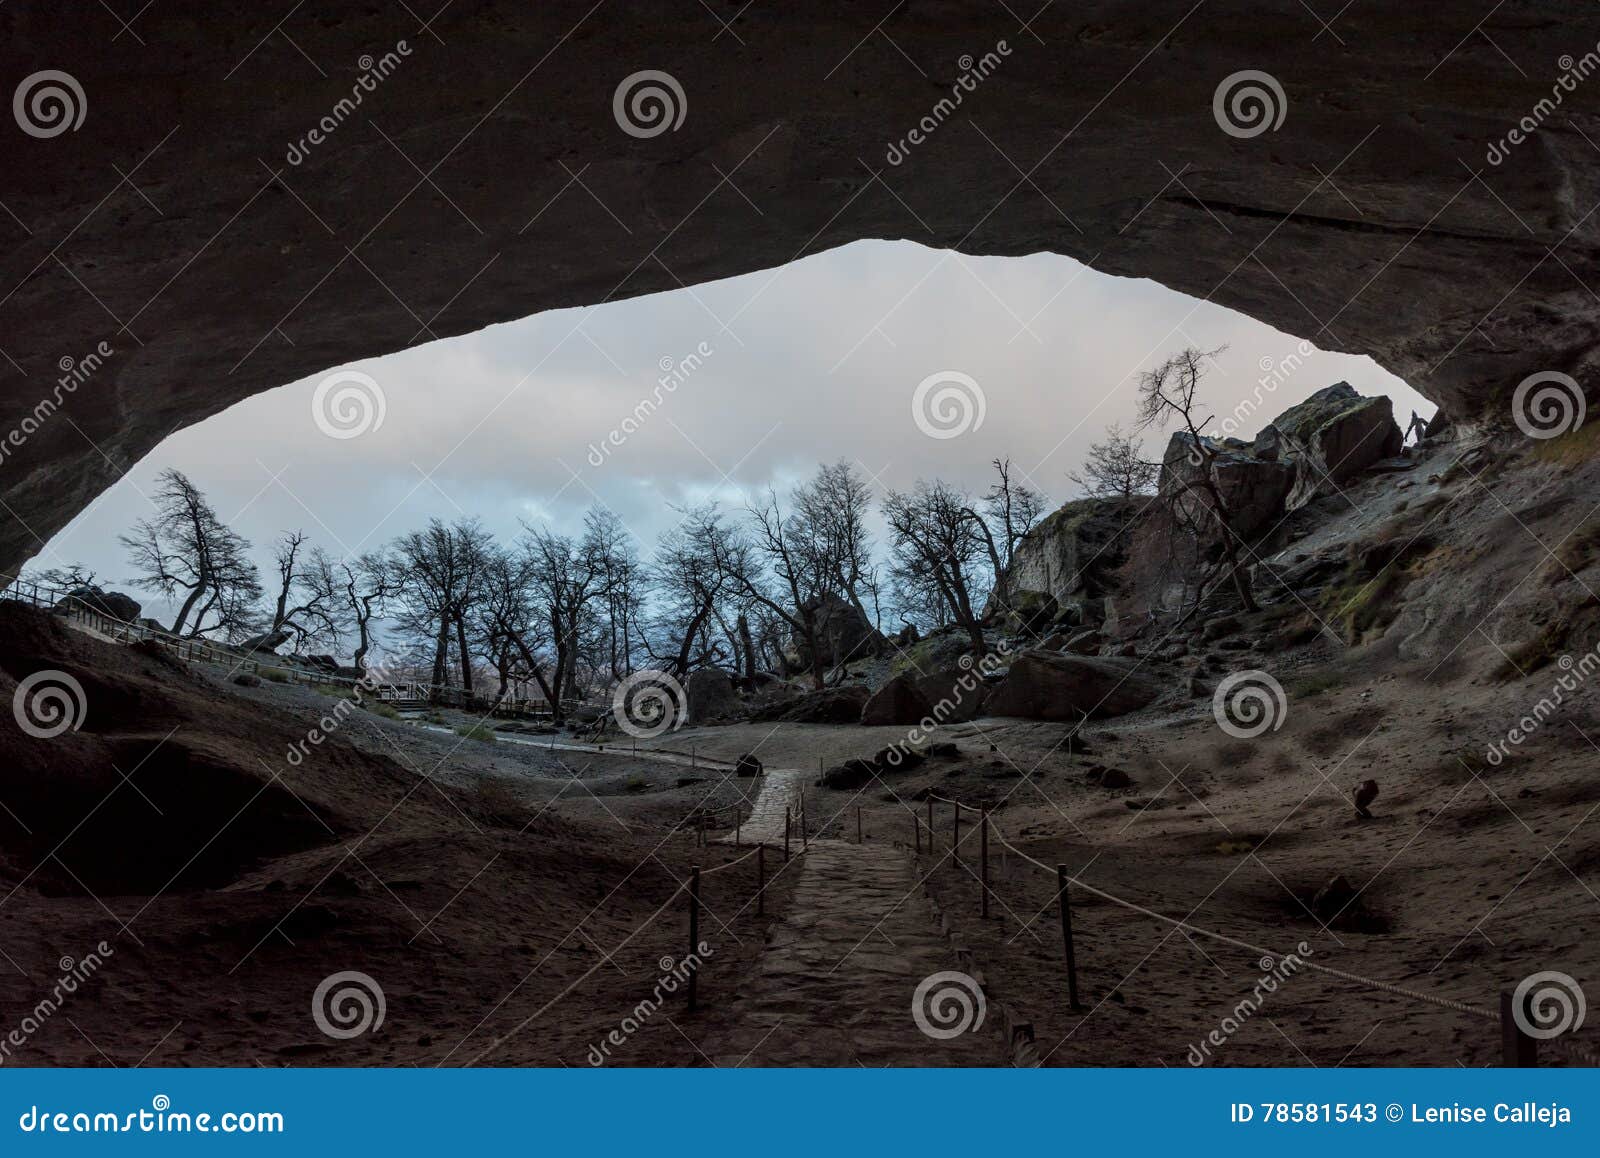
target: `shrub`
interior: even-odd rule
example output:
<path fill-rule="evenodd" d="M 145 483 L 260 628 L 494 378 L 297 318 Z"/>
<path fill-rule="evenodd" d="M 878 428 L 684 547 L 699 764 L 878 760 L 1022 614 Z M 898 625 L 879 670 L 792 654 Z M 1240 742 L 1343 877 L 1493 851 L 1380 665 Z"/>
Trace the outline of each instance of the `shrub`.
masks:
<path fill-rule="evenodd" d="M 270 667 L 259 668 L 257 673 L 263 679 L 277 683 L 289 683 L 291 678 L 288 672 L 278 668 Z"/>
<path fill-rule="evenodd" d="M 469 725 L 462 725 L 455 728 L 454 733 L 461 737 L 482 742 L 494 743 L 498 740 L 495 732 L 483 722 L 479 721 Z"/>

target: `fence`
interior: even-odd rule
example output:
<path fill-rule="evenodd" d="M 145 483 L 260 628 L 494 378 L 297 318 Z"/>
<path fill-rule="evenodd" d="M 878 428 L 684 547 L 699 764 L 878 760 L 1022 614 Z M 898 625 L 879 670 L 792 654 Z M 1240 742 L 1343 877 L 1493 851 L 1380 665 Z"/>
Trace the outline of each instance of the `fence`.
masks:
<path fill-rule="evenodd" d="M 926 828 L 928 854 L 935 850 L 934 802 L 951 805 L 951 855 L 959 864 L 962 811 L 976 815 L 980 839 L 981 915 L 989 916 L 989 850 L 991 838 L 1020 861 L 1047 874 L 1055 879 L 1055 895 L 1060 913 L 1069 1008 L 1081 1011 L 1071 910 L 1070 887 L 1179 931 L 1275 960 L 1285 960 L 1285 954 L 1162 913 L 1089 884 L 1068 872 L 1065 864 L 1048 865 L 1010 843 L 994 823 L 990 811 L 929 792 L 926 822 L 912 810 L 915 849 L 923 852 L 922 831 Z M 1323 964 L 1301 960 L 1302 967 L 1336 979 L 1482 1019 L 1499 1022 L 1503 1063 L 1509 1066 L 1537 1066 L 1539 1041 L 1523 1030 L 1524 1024 L 1532 1024 L 1532 993 L 1525 996 L 1525 1009 L 1516 1010 L 1512 993 L 1501 991 L 1497 1008 L 1493 1010 L 1409 988 Z M 1584 1065 L 1600 1066 L 1600 1054 L 1566 1037 L 1544 1038 L 1544 1044 L 1567 1059 Z"/>

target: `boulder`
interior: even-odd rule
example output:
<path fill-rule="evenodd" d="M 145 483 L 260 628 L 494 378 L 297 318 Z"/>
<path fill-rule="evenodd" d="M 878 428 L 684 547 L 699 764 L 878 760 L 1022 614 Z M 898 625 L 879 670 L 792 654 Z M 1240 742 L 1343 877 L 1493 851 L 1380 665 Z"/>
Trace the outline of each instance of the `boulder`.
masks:
<path fill-rule="evenodd" d="M 1245 451 L 1231 450 L 1211 439 L 1203 439 L 1207 449 L 1215 453 L 1211 463 L 1212 476 L 1229 512 L 1233 531 L 1246 540 L 1271 529 L 1284 516 L 1287 498 L 1296 481 L 1296 468 L 1284 462 L 1258 457 Z M 1202 522 L 1210 509 L 1210 498 L 1203 486 L 1204 457 L 1196 448 L 1196 440 L 1186 430 L 1173 433 L 1162 462 L 1161 490 L 1191 521 Z"/>
<path fill-rule="evenodd" d="M 1294 464 L 1295 478 L 1285 503 L 1288 510 L 1298 509 L 1321 495 L 1338 493 L 1338 484 L 1355 476 L 1381 460 L 1399 457 L 1404 439 L 1393 417 L 1392 402 L 1385 396 L 1363 398 L 1348 383 L 1340 382 L 1316 392 L 1310 398 L 1279 415 L 1271 424 L 1280 460 Z"/>
<path fill-rule="evenodd" d="M 852 758 L 825 771 L 820 782 L 823 787 L 847 791 L 852 791 L 860 788 L 872 780 L 878 771 L 872 762 L 861 758 Z"/>
<path fill-rule="evenodd" d="M 1074 607 L 1081 616 L 1088 603 L 1116 586 L 1116 573 L 1126 560 L 1127 534 L 1138 510 L 1148 499 L 1088 498 L 1066 503 L 1036 524 L 1016 546 L 1006 575 L 1014 607 L 1023 592 L 1049 596 L 1059 608 Z M 993 599 L 985 609 L 986 616 L 1001 610 Z"/>
<path fill-rule="evenodd" d="M 57 603 L 54 609 L 57 613 L 62 613 L 72 604 L 77 604 L 115 619 L 131 623 L 139 619 L 143 606 L 131 597 L 121 592 L 107 591 L 92 585 L 83 585 L 73 589 Z"/>
<path fill-rule="evenodd" d="M 1097 629 L 1090 629 L 1070 637 L 1063 646 L 1062 650 L 1076 654 L 1089 655 L 1097 654 L 1104 640 L 1101 632 Z"/>
<path fill-rule="evenodd" d="M 1046 592 L 1028 589 L 1012 590 L 1004 605 L 992 600 L 988 610 L 999 618 L 999 622 L 1008 630 L 1023 633 L 1035 637 L 1047 632 L 1061 613 L 1061 608 L 1054 596 Z"/>
<path fill-rule="evenodd" d="M 695 725 L 739 715 L 741 704 L 728 674 L 719 668 L 706 667 L 695 670 L 689 677 L 685 688 L 689 721 Z"/>
<path fill-rule="evenodd" d="M 855 684 L 810 692 L 765 706 L 752 715 L 754 720 L 812 723 L 859 723 L 862 710 L 871 693 L 867 688 Z"/>
<path fill-rule="evenodd" d="M 917 677 L 916 685 L 920 693 L 930 704 L 929 715 L 938 723 L 968 722 L 981 714 L 985 692 L 979 669 L 954 667 Z"/>
<path fill-rule="evenodd" d="M 233 683 L 241 687 L 252 688 L 261 686 L 262 682 L 260 675 L 250 672 L 244 672 L 237 675 L 233 678 Z"/>
<path fill-rule="evenodd" d="M 867 700 L 862 709 L 860 723 L 870 726 L 891 725 L 899 726 L 916 724 L 932 715 L 934 704 L 923 693 L 915 676 L 908 672 L 892 678 Z"/>
<path fill-rule="evenodd" d="M 1160 689 L 1156 682 L 1131 664 L 1112 659 L 1030 650 L 1016 658 L 1003 682 L 990 692 L 985 704 L 987 714 L 1072 722 L 1087 717 L 1117 716 L 1145 706 L 1155 699 Z"/>
<path fill-rule="evenodd" d="M 1358 895 L 1357 891 L 1342 873 L 1333 877 L 1314 894 L 1311 906 L 1314 913 L 1325 922 L 1331 921 L 1356 902 Z"/>
<path fill-rule="evenodd" d="M 737 762 L 735 771 L 738 777 L 754 777 L 762 774 L 764 767 L 760 759 L 749 752 L 740 756 Z"/>
<path fill-rule="evenodd" d="M 825 668 L 879 654 L 886 645 L 885 639 L 852 603 L 836 595 L 830 594 L 805 602 L 799 611 L 802 617 L 809 615 L 813 619 L 821 662 Z M 795 669 L 808 670 L 813 665 L 806 638 L 798 632 L 790 636 Z"/>

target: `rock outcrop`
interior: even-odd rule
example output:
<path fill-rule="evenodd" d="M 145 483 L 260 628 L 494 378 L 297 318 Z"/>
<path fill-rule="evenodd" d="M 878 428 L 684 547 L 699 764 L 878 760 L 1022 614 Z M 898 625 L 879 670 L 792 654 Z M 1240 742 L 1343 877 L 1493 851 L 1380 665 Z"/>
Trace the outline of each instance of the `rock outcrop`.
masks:
<path fill-rule="evenodd" d="M 1029 650 L 1016 658 L 1002 682 L 990 692 L 985 702 L 985 714 L 1069 722 L 1124 714 L 1150 704 L 1159 693 L 1159 685 L 1135 665 L 1112 659 Z"/>
<path fill-rule="evenodd" d="M 871 694 L 868 688 L 858 685 L 851 685 L 810 692 L 762 707 L 752 714 L 751 718 L 758 721 L 779 721 L 795 723 L 825 723 L 842 724 L 859 722 L 863 708 Z"/>
<path fill-rule="evenodd" d="M 54 610 L 59 613 L 65 612 L 71 605 L 75 604 L 128 623 L 136 622 L 141 615 L 142 605 L 131 597 L 121 592 L 104 590 L 95 585 L 84 585 L 73 589 L 56 604 Z"/>
<path fill-rule="evenodd" d="M 1403 436 L 1393 417 L 1391 400 L 1386 396 L 1362 397 L 1347 383 L 1341 382 L 1318 391 L 1308 399 L 1278 416 L 1254 441 L 1254 455 L 1290 464 L 1295 468 L 1294 480 L 1284 505 L 1291 511 L 1323 495 L 1337 493 L 1338 485 L 1383 460 L 1399 456 Z"/>
<path fill-rule="evenodd" d="M 1091 499 L 1070 501 L 1040 521 L 1017 545 L 1008 572 L 1011 608 L 1001 608 L 994 600 L 985 611 L 989 616 L 1013 611 L 1020 622 L 1015 626 L 1034 635 L 1042 634 L 1062 611 L 1064 623 L 1098 622 L 1102 614 L 1101 599 L 1115 587 L 1114 573 L 1125 562 L 1128 530 L 1140 506 L 1147 500 Z"/>
<path fill-rule="evenodd" d="M 870 697 L 863 706 L 860 721 L 863 725 L 872 726 L 889 725 L 906 726 L 915 724 L 930 715 L 934 705 L 923 692 L 916 677 L 908 672 L 892 678 Z"/>
<path fill-rule="evenodd" d="M 1284 512 L 1285 502 L 1296 478 L 1294 467 L 1276 460 L 1255 457 L 1233 440 L 1233 447 L 1207 439 L 1210 448 L 1215 454 L 1211 466 L 1217 486 L 1230 515 L 1232 529 L 1246 540 L 1271 529 Z M 1183 507 L 1187 522 L 1203 525 L 1210 505 L 1209 495 L 1198 487 L 1206 464 L 1189 432 L 1173 433 L 1163 458 L 1161 488 L 1163 495 Z"/>

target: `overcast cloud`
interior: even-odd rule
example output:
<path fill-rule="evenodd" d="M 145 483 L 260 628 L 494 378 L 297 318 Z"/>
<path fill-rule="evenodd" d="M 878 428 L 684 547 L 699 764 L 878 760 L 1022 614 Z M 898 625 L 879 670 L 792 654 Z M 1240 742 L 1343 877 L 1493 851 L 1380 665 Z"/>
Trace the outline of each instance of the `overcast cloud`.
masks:
<path fill-rule="evenodd" d="M 558 311 L 351 365 L 380 384 L 385 406 L 382 426 L 348 439 L 329 438 L 313 419 L 313 395 L 321 375 L 257 396 L 170 438 L 53 539 L 34 567 L 82 561 L 115 585 L 131 577 L 115 537 L 147 513 L 154 476 L 169 465 L 186 472 L 265 559 L 273 537 L 299 527 L 337 554 L 367 550 L 429 518 L 474 515 L 507 540 L 528 520 L 574 531 L 586 507 L 598 500 L 616 509 L 647 549 L 675 519 L 671 507 L 715 497 L 737 507 L 744 492 L 793 484 L 825 459 L 853 459 L 881 488 L 905 488 L 919 477 L 939 476 L 979 492 L 989 484 L 989 459 L 1008 455 L 1054 503 L 1074 497 L 1066 476 L 1109 422 L 1131 425 L 1136 374 L 1183 346 L 1226 347 L 1203 392 L 1220 415 L 1255 390 L 1262 368 L 1293 355 L 1300 338 L 1148 282 L 1104 276 L 1063 257 L 973 258 L 901 242 L 860 242 L 775 270 L 589 309 Z M 1403 426 L 1413 408 L 1430 415 L 1434 407 L 1368 359 L 1318 351 L 1293 371 L 1241 433 L 1248 436 L 1281 410 L 1341 378 L 1365 394 L 1388 393 Z M 949 369 L 971 376 L 984 398 L 982 424 L 955 437 L 930 438 L 913 419 L 913 394 L 925 377 Z M 677 363 L 703 344 L 711 353 L 620 446 L 592 454 L 656 388 L 664 359 Z M 1167 435 L 1156 432 L 1145 449 L 1158 457 Z"/>

